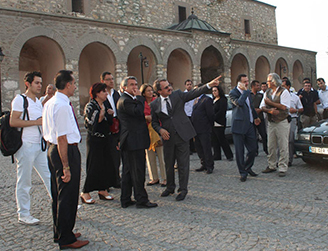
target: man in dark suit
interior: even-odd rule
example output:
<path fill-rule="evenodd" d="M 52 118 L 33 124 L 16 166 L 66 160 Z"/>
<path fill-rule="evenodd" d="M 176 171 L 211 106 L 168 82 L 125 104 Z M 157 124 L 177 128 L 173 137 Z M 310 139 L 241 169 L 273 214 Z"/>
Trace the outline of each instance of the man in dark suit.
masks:
<path fill-rule="evenodd" d="M 263 151 L 267 154 L 268 154 L 267 141 L 267 134 L 265 122 L 262 110 L 259 107 L 261 102 L 263 98 L 263 94 L 259 92 L 261 88 L 260 85 L 259 81 L 255 80 L 254 79 L 251 83 L 251 98 L 254 108 L 257 113 L 259 118 L 261 119 L 261 123 L 260 124 L 256 126 L 256 128 L 262 139 L 263 149 Z M 258 155 L 258 142 L 257 144 L 257 148 L 256 155 Z"/>
<path fill-rule="evenodd" d="M 110 154 L 113 160 L 116 173 L 116 179 L 117 183 L 114 187 L 119 189 L 120 185 L 120 181 L 121 181 L 119 170 L 120 164 L 121 154 L 118 148 L 119 136 L 119 122 L 117 117 L 117 113 L 116 106 L 118 101 L 120 97 L 119 93 L 114 89 L 114 79 L 113 75 L 109 72 L 103 72 L 100 77 L 101 82 L 106 84 L 108 93 L 107 99 L 104 103 L 105 106 L 108 107 L 113 110 L 114 114 L 113 115 L 113 124 L 111 127 L 111 134 L 109 137 L 110 151 L 109 155 Z"/>
<path fill-rule="evenodd" d="M 212 153 L 211 148 L 211 136 L 212 130 L 214 123 L 214 119 L 213 100 L 205 94 L 203 94 L 197 98 L 193 107 L 193 110 L 191 118 L 193 125 L 197 134 L 195 138 L 195 142 L 196 150 L 201 161 L 201 167 L 195 170 L 199 172 L 205 171 L 209 174 L 213 173 L 214 166 L 214 162 Z"/>
<path fill-rule="evenodd" d="M 160 134 L 163 139 L 165 163 L 167 178 L 167 189 L 161 194 L 162 198 L 174 193 L 176 185 L 175 186 L 174 167 L 175 161 L 177 159 L 179 179 L 179 187 L 178 192 L 180 192 L 176 198 L 177 201 L 184 200 L 189 189 L 187 189 L 189 176 L 189 160 L 190 156 L 189 149 L 189 140 L 196 135 L 196 133 L 189 119 L 184 111 L 184 103 L 195 98 L 209 90 L 213 86 L 218 86 L 220 76 L 203 86 L 188 92 L 183 92 L 180 90 L 173 91 L 171 86 L 166 79 L 159 79 L 155 81 L 154 86 L 155 91 L 160 95 L 158 98 L 151 103 L 152 125 L 155 130 Z"/>
<path fill-rule="evenodd" d="M 255 129 L 254 124 L 257 125 L 261 122 L 253 106 L 250 94 L 250 90 L 247 89 L 249 82 L 246 74 L 240 74 L 237 79 L 237 87 L 230 91 L 229 95 L 233 106 L 232 115 L 232 125 L 231 129 L 232 131 L 235 148 L 236 160 L 239 171 L 241 176 L 240 181 L 245 182 L 249 173 L 252 176 L 257 176 L 257 174 L 253 172 L 251 168 L 253 167 L 257 147 Z M 246 147 L 248 151 L 247 157 L 245 162 L 244 155 L 244 147 Z"/>
<path fill-rule="evenodd" d="M 121 87 L 124 91 L 117 104 L 117 110 L 121 128 L 120 137 L 120 148 L 122 151 L 123 169 L 122 173 L 121 192 L 121 206 L 125 208 L 131 205 L 135 204 L 135 202 L 131 200 L 132 186 L 134 190 L 134 196 L 136 200 L 136 206 L 139 208 L 146 208 L 157 207 L 157 204 L 149 201 L 147 193 L 144 186 L 145 180 L 145 149 L 149 148 L 150 142 L 149 133 L 144 114 L 144 103 L 145 101 L 141 94 L 137 84 L 137 79 L 132 76 L 122 79 Z"/>

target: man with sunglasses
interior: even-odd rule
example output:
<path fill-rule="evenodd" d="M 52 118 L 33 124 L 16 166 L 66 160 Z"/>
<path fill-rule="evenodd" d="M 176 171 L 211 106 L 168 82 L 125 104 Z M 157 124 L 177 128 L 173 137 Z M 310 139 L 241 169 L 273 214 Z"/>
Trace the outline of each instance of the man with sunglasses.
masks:
<path fill-rule="evenodd" d="M 184 106 L 186 102 L 195 98 L 207 92 L 211 87 L 219 85 L 219 79 L 222 77 L 220 76 L 203 86 L 187 92 L 183 92 L 180 90 L 173 91 L 172 87 L 166 79 L 157 79 L 154 83 L 154 91 L 159 94 L 159 97 L 151 103 L 152 127 L 160 134 L 163 139 L 165 164 L 167 175 L 167 188 L 161 195 L 162 197 L 166 197 L 175 192 L 176 184 L 175 186 L 174 167 L 175 161 L 177 159 L 179 179 L 179 193 L 175 200 L 179 201 L 184 200 L 188 191 L 187 186 L 188 186 L 190 158 L 189 147 L 189 140 L 197 135 L 191 123 L 184 110 Z"/>

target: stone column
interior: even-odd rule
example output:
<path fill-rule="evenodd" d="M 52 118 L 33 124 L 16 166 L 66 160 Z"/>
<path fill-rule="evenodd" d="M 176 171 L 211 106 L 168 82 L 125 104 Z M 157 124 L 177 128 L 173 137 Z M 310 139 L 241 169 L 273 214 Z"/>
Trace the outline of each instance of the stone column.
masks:
<path fill-rule="evenodd" d="M 124 77 L 127 77 L 128 75 L 127 63 L 125 62 L 120 62 L 116 64 L 115 71 L 116 78 L 115 79 L 115 89 L 118 90 L 120 89 L 120 84 Z"/>
<path fill-rule="evenodd" d="M 75 113 L 78 119 L 79 118 L 82 116 L 83 116 L 83 111 L 84 107 L 81 107 L 80 103 L 79 84 L 79 75 L 78 60 L 74 59 L 67 58 L 66 60 L 65 69 L 68 70 L 72 71 L 75 78 L 75 84 L 77 88 L 76 89 L 73 96 L 69 98 L 74 108 Z"/>
<path fill-rule="evenodd" d="M 194 63 L 192 71 L 192 79 L 194 86 L 201 82 L 201 76 L 200 65 L 195 65 Z"/>

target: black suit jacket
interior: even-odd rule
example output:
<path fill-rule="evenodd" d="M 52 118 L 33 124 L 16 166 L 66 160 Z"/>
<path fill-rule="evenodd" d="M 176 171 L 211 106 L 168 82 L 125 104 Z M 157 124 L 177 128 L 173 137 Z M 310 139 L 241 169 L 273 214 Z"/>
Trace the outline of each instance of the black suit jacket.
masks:
<path fill-rule="evenodd" d="M 214 118 L 215 122 L 219 123 L 221 125 L 226 126 L 226 120 L 227 102 L 227 98 L 225 97 L 221 97 L 220 99 L 215 102 L 213 106 L 214 112 Z"/>
<path fill-rule="evenodd" d="M 115 90 L 114 89 L 113 98 L 113 99 L 117 110 L 117 103 L 120 97 L 121 97 L 119 93 Z M 110 103 L 108 99 L 107 98 L 104 102 L 105 105 L 111 109 L 113 109 L 113 108 Z"/>
<path fill-rule="evenodd" d="M 160 97 L 155 100 L 151 103 L 152 127 L 159 133 L 160 129 L 163 128 L 167 130 L 172 136 L 176 131 L 182 139 L 187 142 L 196 135 L 195 130 L 186 114 L 184 110 L 184 106 L 185 102 L 189 101 L 199 96 L 209 90 L 206 85 L 195 89 L 188 92 L 183 92 L 180 90 L 173 91 L 169 97 L 172 105 L 172 115 L 171 117 L 167 115 L 161 111 L 161 99 Z"/>
<path fill-rule="evenodd" d="M 252 101 L 250 94 L 250 90 L 245 90 L 242 95 L 236 86 L 235 88 L 230 91 L 229 95 L 233 106 L 232 115 L 232 128 L 231 126 L 232 133 L 239 134 L 246 134 L 248 130 L 250 123 L 250 117 L 249 108 L 247 104 L 246 99 L 249 98 L 250 106 L 253 117 L 253 120 L 257 118 L 258 118 L 258 116 L 253 106 Z"/>
<path fill-rule="evenodd" d="M 191 118 L 192 122 L 197 134 L 208 132 L 211 132 L 214 122 L 214 121 L 213 100 L 209 97 L 204 94 L 193 107 L 193 110 Z"/>
<path fill-rule="evenodd" d="M 125 93 L 119 98 L 117 105 L 117 109 L 118 117 L 120 121 L 120 148 L 123 150 L 136 150 L 145 149 L 149 148 L 150 142 L 149 133 L 145 118 L 144 111 L 144 104 L 145 100 L 142 96 L 138 96 L 134 99 Z"/>

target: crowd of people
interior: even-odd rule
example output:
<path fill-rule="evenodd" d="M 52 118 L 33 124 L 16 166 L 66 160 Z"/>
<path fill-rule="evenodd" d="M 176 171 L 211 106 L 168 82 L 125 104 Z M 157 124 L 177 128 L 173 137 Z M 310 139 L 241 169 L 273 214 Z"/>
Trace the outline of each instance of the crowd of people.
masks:
<path fill-rule="evenodd" d="M 97 190 L 100 200 L 110 201 L 114 199 L 109 193 L 111 187 L 121 188 L 120 207 L 125 208 L 134 205 L 138 208 L 153 208 L 159 206 L 149 200 L 145 185 L 147 164 L 150 182 L 146 186 L 160 185 L 164 189 L 160 197 L 166 197 L 176 192 L 175 173 L 176 167 L 178 174 L 178 187 L 176 201 L 182 201 L 187 197 L 190 166 L 190 155 L 196 151 L 200 160 L 200 167 L 194 171 L 212 174 L 214 169 L 214 161 L 222 160 L 221 148 L 228 161 L 236 160 L 242 183 L 246 181 L 248 175 L 258 176 L 251 168 L 258 153 L 257 133 L 261 137 L 264 151 L 268 158 L 268 166 L 262 173 L 270 173 L 279 170 L 279 176 L 284 177 L 293 160 L 295 135 L 298 129 L 314 123 L 318 118 L 318 104 L 322 105 L 324 118 L 328 118 L 328 90 L 322 77 L 317 80 L 319 92 L 313 88 L 309 79 L 303 79 L 304 87 L 295 94 L 287 77 L 282 79 L 275 73 L 270 73 L 264 83 L 254 80 L 249 89 L 249 80 L 246 74 L 240 74 L 237 79 L 235 88 L 230 91 L 229 96 L 232 106 L 232 132 L 235 149 L 235 157 L 225 136 L 228 99 L 220 85 L 220 76 L 205 84 L 199 84 L 194 88 L 191 80 L 185 80 L 185 91 L 174 90 L 166 78 L 158 79 L 152 85 L 144 84 L 139 88 L 137 80 L 134 76 L 125 77 L 121 83 L 119 92 L 114 89 L 114 76 L 109 72 L 104 72 L 100 77 L 100 81 L 92 85 L 89 92 L 91 98 L 84 108 L 84 124 L 87 131 L 86 144 L 87 148 L 86 173 L 82 193 L 79 193 L 81 170 L 81 157 L 78 146 L 82 139 L 78 122 L 72 105 L 69 98 L 73 96 L 76 88 L 73 72 L 61 69 L 55 77 L 55 83 L 47 86 L 45 96 L 38 99 L 42 88 L 41 72 L 30 72 L 25 75 L 24 81 L 26 88 L 25 96 L 28 102 L 28 113 L 27 120 L 24 115 L 24 97 L 17 95 L 12 102 L 10 126 L 21 128 L 23 145 L 15 155 L 17 166 L 16 194 L 18 219 L 21 224 L 34 225 L 40 222 L 30 214 L 30 201 L 31 175 L 33 166 L 41 178 L 52 200 L 54 240 L 62 248 L 79 248 L 87 245 L 89 241 L 77 240 L 82 234 L 73 232 L 79 196 L 83 204 L 96 204 L 90 193 Z M 42 148 L 42 141 L 47 141 L 47 149 Z M 245 147 L 248 152 L 245 159 Z M 212 92 L 212 97 L 206 93 Z"/>

